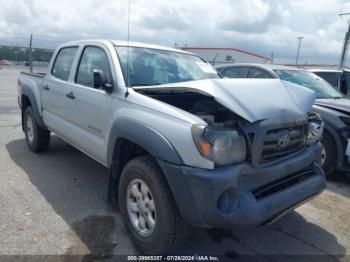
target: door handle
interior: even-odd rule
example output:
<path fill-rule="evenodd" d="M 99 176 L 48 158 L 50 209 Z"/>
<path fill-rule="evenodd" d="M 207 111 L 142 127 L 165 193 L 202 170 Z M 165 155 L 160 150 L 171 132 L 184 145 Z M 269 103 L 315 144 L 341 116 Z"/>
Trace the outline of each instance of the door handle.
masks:
<path fill-rule="evenodd" d="M 43 88 L 44 90 L 49 91 L 50 89 L 48 85 L 44 85 Z"/>
<path fill-rule="evenodd" d="M 73 93 L 74 92 L 69 92 L 71 93 L 66 94 L 67 97 L 71 99 L 75 99 L 75 97 Z"/>

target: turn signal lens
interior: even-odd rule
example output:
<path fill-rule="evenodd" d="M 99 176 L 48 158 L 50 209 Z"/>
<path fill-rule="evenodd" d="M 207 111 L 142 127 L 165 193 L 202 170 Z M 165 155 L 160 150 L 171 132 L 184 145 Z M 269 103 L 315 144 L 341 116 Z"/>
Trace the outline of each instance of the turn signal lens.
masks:
<path fill-rule="evenodd" d="M 199 145 L 201 153 L 206 157 L 209 157 L 210 155 L 210 154 L 212 147 L 209 143 L 203 142 L 199 142 Z"/>

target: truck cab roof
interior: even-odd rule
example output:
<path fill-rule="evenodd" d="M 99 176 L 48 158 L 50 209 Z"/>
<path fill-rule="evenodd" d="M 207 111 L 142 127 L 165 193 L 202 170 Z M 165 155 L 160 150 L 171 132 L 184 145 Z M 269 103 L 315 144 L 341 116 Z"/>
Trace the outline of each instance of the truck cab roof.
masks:
<path fill-rule="evenodd" d="M 139 42 L 118 40 L 104 39 L 87 39 L 85 40 L 73 41 L 62 44 L 59 48 L 65 47 L 66 46 L 70 46 L 82 44 L 87 44 L 91 43 L 100 44 L 111 44 L 115 46 L 127 46 L 132 47 L 147 48 L 160 50 L 177 52 L 182 53 L 188 54 L 192 54 L 192 53 L 178 49 L 164 46 L 145 43 Z"/>

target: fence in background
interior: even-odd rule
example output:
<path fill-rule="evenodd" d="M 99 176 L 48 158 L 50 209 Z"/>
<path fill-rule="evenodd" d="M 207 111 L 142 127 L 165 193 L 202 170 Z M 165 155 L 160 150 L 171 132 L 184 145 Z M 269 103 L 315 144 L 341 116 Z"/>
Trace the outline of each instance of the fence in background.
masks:
<path fill-rule="evenodd" d="M 48 64 L 53 54 L 54 50 L 55 49 L 33 48 L 28 47 L 8 46 L 0 45 L 0 65 L 14 65 L 29 66 L 30 68 L 31 60 L 33 66 L 42 67 L 46 67 Z"/>
<path fill-rule="evenodd" d="M 74 40 L 75 38 L 42 36 L 34 34 L 35 35 L 16 35 L 0 36 L 0 65 L 13 65 L 22 66 L 47 67 L 50 60 L 56 47 L 61 43 Z"/>
<path fill-rule="evenodd" d="M 0 121 L 1 123 L 3 114 L 9 114 L 18 112 L 19 108 L 17 98 L 17 80 L 19 75 L 21 71 L 25 71 L 29 72 L 29 66 L 15 65 L 0 65 Z M 40 66 L 42 67 L 34 67 L 34 72 L 46 72 L 47 67 Z"/>
<path fill-rule="evenodd" d="M 6 115 L 14 113 L 18 114 L 19 110 L 17 98 L 17 80 L 21 71 L 30 71 L 31 66 L 33 66 L 33 72 L 45 73 L 50 60 L 56 47 L 61 43 L 74 40 L 74 39 L 66 37 L 59 37 L 41 36 L 35 34 L 31 35 L 0 35 L 0 128 L 6 119 Z"/>

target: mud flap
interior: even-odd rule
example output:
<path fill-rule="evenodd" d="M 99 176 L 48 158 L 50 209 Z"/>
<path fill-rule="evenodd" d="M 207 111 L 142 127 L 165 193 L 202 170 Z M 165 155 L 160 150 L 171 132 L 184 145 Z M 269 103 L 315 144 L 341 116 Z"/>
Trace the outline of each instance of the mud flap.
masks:
<path fill-rule="evenodd" d="M 118 166 L 113 164 L 112 165 L 109 169 L 109 173 L 108 192 L 108 203 L 109 203 L 112 210 L 116 212 L 120 211 L 119 210 L 118 196 L 119 180 L 119 176 L 120 174 Z"/>

